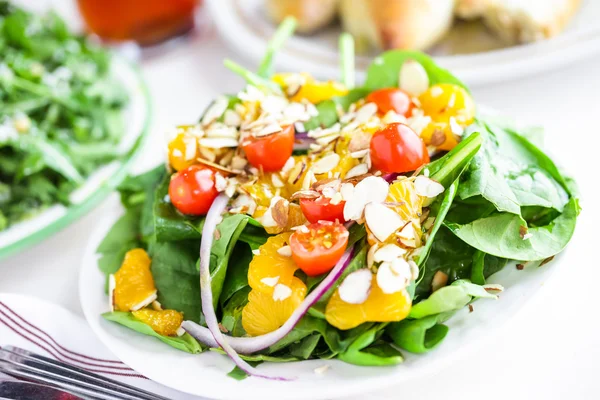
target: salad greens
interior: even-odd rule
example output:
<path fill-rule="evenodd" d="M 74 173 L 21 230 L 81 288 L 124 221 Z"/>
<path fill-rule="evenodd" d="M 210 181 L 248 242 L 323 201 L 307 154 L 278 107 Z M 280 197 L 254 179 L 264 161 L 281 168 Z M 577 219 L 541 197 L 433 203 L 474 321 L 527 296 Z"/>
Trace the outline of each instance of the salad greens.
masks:
<path fill-rule="evenodd" d="M 124 130 L 123 109 L 127 101 L 127 95 L 122 86 L 110 76 L 111 59 L 107 51 L 70 32 L 64 21 L 55 14 L 36 15 L 18 8 L 7 1 L 0 0 L 0 111 L 0 231 L 15 223 L 33 216 L 44 208 L 56 203 L 69 204 L 69 194 L 84 182 L 85 178 L 100 166 L 118 157 L 117 145 Z"/>
<path fill-rule="evenodd" d="M 419 278 L 407 288 L 413 303 L 409 316 L 400 322 L 382 323 L 364 323 L 348 330 L 339 330 L 325 320 L 325 309 L 329 300 L 346 276 L 369 265 L 367 233 L 363 224 L 350 225 L 349 247 L 353 246 L 352 258 L 335 282 L 318 300 L 287 335 L 264 350 L 239 356 L 253 365 L 265 361 L 280 362 L 318 358 L 327 359 L 335 358 L 355 365 L 380 366 L 399 364 L 404 359 L 399 349 L 414 353 L 425 353 L 440 345 L 451 330 L 444 323 L 456 312 L 479 298 L 498 298 L 493 292 L 498 286 L 486 285 L 486 279 L 503 268 L 511 261 L 542 261 L 562 251 L 573 235 L 579 210 L 576 186 L 533 141 L 540 143 L 539 131 L 520 131 L 499 121 L 479 117 L 465 132 L 460 143 L 448 153 L 440 155 L 418 172 L 442 184 L 444 192 L 427 205 L 431 224 L 426 228 L 427 238 L 416 259 Z M 184 216 L 175 209 L 168 196 L 169 176 L 162 165 L 146 174 L 129 178 L 119 188 L 125 211 L 99 247 L 101 270 L 107 274 L 115 272 L 127 251 L 135 247 L 145 248 L 153 262 L 151 268 L 162 307 L 183 311 L 185 319 L 204 325 L 199 286 L 199 248 L 205 218 Z M 242 310 L 249 300 L 248 268 L 254 253 L 270 236 L 256 219 L 242 214 L 225 215 L 217 227 L 210 258 L 210 269 L 213 304 L 222 331 L 236 338 L 247 336 L 242 323 Z M 330 127 L 340 120 L 339 109 L 345 109 L 377 88 L 397 87 L 402 63 L 413 59 L 423 66 L 432 84 L 449 83 L 465 87 L 463 83 L 423 54 L 409 51 L 390 51 L 376 58 L 369 68 L 364 86 L 354 88 L 348 93 L 316 104 L 317 114 L 304 124 L 306 129 Z M 272 71 L 273 53 L 293 28 L 288 21 L 278 32 L 276 43 L 270 48 L 257 74 L 229 61 L 225 65 L 257 87 L 271 88 L 274 82 L 268 79 Z M 104 313 L 105 318 L 150 335 L 157 335 L 133 323 L 128 313 Z M 305 283 L 309 293 L 323 281 L 324 276 L 308 277 L 300 270 L 295 273 Z M 187 351 L 196 348 L 191 339 L 184 335 L 185 347 L 179 342 L 159 338 L 169 345 Z M 353 86 L 353 66 L 342 61 L 343 79 L 349 87 Z M 447 282 L 434 292 L 433 285 L 436 275 L 446 276 Z M 237 366 L 229 375 L 240 380 L 247 374 Z M 342 48 L 349 52 L 348 37 L 342 37 Z M 235 104 L 235 98 L 229 98 L 229 104 Z"/>

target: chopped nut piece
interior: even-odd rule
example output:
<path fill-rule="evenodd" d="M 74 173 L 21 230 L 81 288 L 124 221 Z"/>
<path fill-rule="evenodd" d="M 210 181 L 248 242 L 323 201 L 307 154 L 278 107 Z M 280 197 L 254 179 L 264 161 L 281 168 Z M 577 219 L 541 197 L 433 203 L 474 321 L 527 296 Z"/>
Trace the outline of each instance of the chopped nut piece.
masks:
<path fill-rule="evenodd" d="M 432 292 L 434 292 L 447 285 L 448 279 L 448 275 L 444 272 L 440 270 L 438 270 L 434 275 L 432 280 L 431 287 Z"/>

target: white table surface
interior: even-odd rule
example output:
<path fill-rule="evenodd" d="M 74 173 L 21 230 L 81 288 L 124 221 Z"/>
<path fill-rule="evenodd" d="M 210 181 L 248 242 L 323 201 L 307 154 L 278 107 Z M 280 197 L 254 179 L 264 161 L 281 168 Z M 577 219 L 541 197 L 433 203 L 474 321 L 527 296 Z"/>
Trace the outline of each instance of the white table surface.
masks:
<path fill-rule="evenodd" d="M 515 317 L 510 324 L 499 329 L 486 346 L 466 355 L 452 366 L 433 375 L 416 380 L 401 388 L 382 389 L 370 395 L 355 398 L 387 399 L 398 398 L 443 399 L 599 399 L 600 321 L 598 315 L 600 284 L 600 263 L 595 251 L 597 236 L 592 229 L 600 220 L 596 202 L 599 182 L 595 160 L 599 160 L 600 130 L 600 57 L 569 68 L 530 78 L 486 87 L 472 88 L 478 102 L 495 108 L 522 121 L 543 124 L 547 127 L 546 145 L 577 178 L 581 187 L 584 209 L 567 257 L 561 265 L 548 264 L 545 268 L 559 267 L 550 282 L 546 283 L 535 299 Z M 144 61 L 142 67 L 154 101 L 154 121 L 150 139 L 136 169 L 142 170 L 161 162 L 164 156 L 164 133 L 170 126 L 194 122 L 211 99 L 221 92 L 236 92 L 243 82 L 222 67 L 222 58 L 227 57 L 240 61 L 212 31 L 194 37 L 163 55 Z M 90 232 L 105 210 L 118 205 L 118 198 L 115 195 L 77 222 L 44 242 L 0 263 L 0 291 L 32 295 L 61 305 L 81 315 L 77 287 L 80 259 Z"/>

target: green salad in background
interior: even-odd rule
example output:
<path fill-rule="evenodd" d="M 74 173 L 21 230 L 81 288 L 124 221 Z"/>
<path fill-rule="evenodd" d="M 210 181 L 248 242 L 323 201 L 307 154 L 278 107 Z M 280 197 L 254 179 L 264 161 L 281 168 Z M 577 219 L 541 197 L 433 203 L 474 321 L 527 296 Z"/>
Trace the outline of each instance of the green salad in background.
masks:
<path fill-rule="evenodd" d="M 69 195 L 98 167 L 118 157 L 117 146 L 124 131 L 123 110 L 128 100 L 123 88 L 110 74 L 111 57 L 107 51 L 82 36 L 72 33 L 61 18 L 52 12 L 42 15 L 33 14 L 1 0 L 0 9 L 0 231 L 35 215 L 47 207 L 58 203 L 69 205 Z"/>

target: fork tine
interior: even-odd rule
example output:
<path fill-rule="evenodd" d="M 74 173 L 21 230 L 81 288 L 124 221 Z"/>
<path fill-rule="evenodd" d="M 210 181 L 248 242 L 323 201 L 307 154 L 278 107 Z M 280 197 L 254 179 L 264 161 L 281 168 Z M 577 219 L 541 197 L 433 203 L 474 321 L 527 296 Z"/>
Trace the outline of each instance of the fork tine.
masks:
<path fill-rule="evenodd" d="M 80 368 L 22 349 L 12 346 L 0 347 L 0 361 L 10 364 L 8 373 L 24 375 L 31 379 L 44 378 L 46 383 L 53 383 L 63 387 L 68 386 L 71 390 L 75 388 L 88 394 L 97 396 L 101 394 L 112 396 L 107 398 L 157 400 L 168 400 L 168 399 L 120 382 L 92 373 Z"/>

